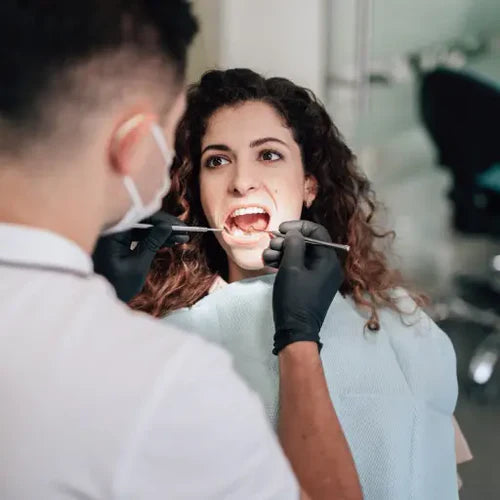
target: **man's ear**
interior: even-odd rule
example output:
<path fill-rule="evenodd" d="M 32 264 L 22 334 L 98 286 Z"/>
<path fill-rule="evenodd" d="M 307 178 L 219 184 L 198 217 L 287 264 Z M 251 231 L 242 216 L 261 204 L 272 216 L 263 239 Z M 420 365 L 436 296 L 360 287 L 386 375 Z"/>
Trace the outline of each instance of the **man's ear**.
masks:
<path fill-rule="evenodd" d="M 315 176 L 311 174 L 307 174 L 305 178 L 304 185 L 304 204 L 306 208 L 310 208 L 316 198 L 318 191 L 318 182 Z"/>
<path fill-rule="evenodd" d="M 117 127 L 110 141 L 109 152 L 109 156 L 111 164 L 116 173 L 125 176 L 130 174 L 132 170 L 132 158 L 134 150 L 144 137 L 149 135 L 151 124 L 155 121 L 153 114 L 141 113 L 135 113 L 134 115 L 121 122 Z"/>

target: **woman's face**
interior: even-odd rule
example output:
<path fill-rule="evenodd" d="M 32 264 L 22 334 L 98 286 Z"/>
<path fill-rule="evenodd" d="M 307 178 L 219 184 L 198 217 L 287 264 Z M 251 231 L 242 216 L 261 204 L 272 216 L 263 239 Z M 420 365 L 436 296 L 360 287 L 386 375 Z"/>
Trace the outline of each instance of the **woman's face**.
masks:
<path fill-rule="evenodd" d="M 277 230 L 281 222 L 300 219 L 304 202 L 308 205 L 314 200 L 316 189 L 316 179 L 305 175 L 299 146 L 294 139 L 292 133 L 272 106 L 257 100 L 233 106 L 220 108 L 210 119 L 201 146 L 200 186 L 202 207 L 211 227 L 226 228 L 216 237 L 228 256 L 230 272 L 235 265 L 241 271 L 255 271 L 263 268 L 262 252 L 269 246 L 270 237 L 264 230 Z"/>

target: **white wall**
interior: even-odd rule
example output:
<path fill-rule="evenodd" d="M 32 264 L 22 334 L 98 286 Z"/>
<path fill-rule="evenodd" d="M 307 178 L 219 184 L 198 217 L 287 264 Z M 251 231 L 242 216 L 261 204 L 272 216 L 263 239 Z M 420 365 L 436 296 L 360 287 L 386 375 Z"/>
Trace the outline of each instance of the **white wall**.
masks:
<path fill-rule="evenodd" d="M 474 0 L 470 6 L 465 25 L 467 31 L 498 35 L 500 32 L 500 0 Z"/>
<path fill-rule="evenodd" d="M 392 57 L 400 53 L 408 52 L 458 37 L 464 34 L 466 18 L 470 8 L 476 0 L 375 0 L 373 14 L 373 54 L 374 58 Z"/>
<path fill-rule="evenodd" d="M 220 0 L 192 0 L 193 10 L 198 19 L 200 24 L 198 33 L 190 50 L 187 74 L 188 83 L 197 81 L 204 72 L 218 66 L 220 62 L 221 29 L 222 11 Z"/>
<path fill-rule="evenodd" d="M 330 81 L 328 97 L 329 110 L 347 136 L 362 144 L 383 141 L 397 133 L 416 126 L 417 116 L 415 109 L 417 87 L 405 65 L 405 58 L 409 53 L 469 35 L 500 33 L 500 0 L 326 0 L 331 6 L 330 13 L 331 44 L 328 58 Z M 356 50 L 356 7 L 370 2 L 372 6 L 370 29 L 360 31 L 370 33 L 369 41 L 368 62 L 365 72 L 376 70 L 400 75 L 399 82 L 388 86 L 345 84 L 354 81 L 361 71 L 358 65 L 360 58 Z"/>
<path fill-rule="evenodd" d="M 329 36 L 329 64 L 332 75 L 337 75 L 342 78 L 351 79 L 355 79 L 356 39 L 356 0 L 349 1 L 339 0 L 325 0 L 330 3 Z"/>
<path fill-rule="evenodd" d="M 389 61 L 397 57 L 432 45 L 468 35 L 500 33 L 500 0 L 372 0 L 371 58 L 375 61 Z M 331 37 L 330 58 L 329 63 L 333 73 L 345 76 L 354 73 L 353 67 L 355 55 L 356 4 L 367 0 L 325 0 L 331 4 L 331 16 L 330 21 Z"/>
<path fill-rule="evenodd" d="M 192 50 L 193 62 L 189 76 L 194 80 L 208 67 L 216 66 L 221 68 L 248 67 L 269 76 L 280 76 L 290 78 L 296 83 L 310 88 L 320 96 L 324 96 L 325 76 L 324 58 L 326 45 L 323 12 L 324 0 L 195 0 L 193 4 L 202 24 L 202 28 L 196 47 Z"/>

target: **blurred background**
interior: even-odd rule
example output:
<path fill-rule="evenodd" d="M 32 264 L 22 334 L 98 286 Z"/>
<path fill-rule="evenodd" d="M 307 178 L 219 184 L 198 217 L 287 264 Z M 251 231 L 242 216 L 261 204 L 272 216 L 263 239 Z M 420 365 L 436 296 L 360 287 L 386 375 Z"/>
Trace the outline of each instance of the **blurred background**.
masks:
<path fill-rule="evenodd" d="M 428 311 L 452 339 L 457 353 L 460 394 L 456 415 L 475 458 L 459 468 L 464 483 L 461 500 L 496 500 L 500 498 L 500 367 L 497 363 L 500 350 L 500 0 L 192 0 L 203 27 L 192 50 L 189 80 L 196 81 L 207 68 L 249 67 L 268 76 L 283 76 L 312 89 L 326 106 L 371 180 L 381 201 L 388 207 L 386 222 L 396 229 L 395 259 L 411 283 L 428 294 L 433 302 Z"/>

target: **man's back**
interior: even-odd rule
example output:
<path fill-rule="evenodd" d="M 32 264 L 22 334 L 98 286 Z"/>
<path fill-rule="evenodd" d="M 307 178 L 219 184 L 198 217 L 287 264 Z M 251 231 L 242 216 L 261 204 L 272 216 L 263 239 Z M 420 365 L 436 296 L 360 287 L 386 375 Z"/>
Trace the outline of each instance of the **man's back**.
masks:
<path fill-rule="evenodd" d="M 104 280 L 92 274 L 87 256 L 71 243 L 50 233 L 0 224 L 0 315 L 0 394 L 2 411 L 0 417 L 0 497 L 5 499 L 112 498 L 293 498 L 298 496 L 295 480 L 264 417 L 260 402 L 234 375 L 229 356 L 195 337 L 159 326 L 153 319 L 131 312 L 117 301 L 111 288 Z"/>

